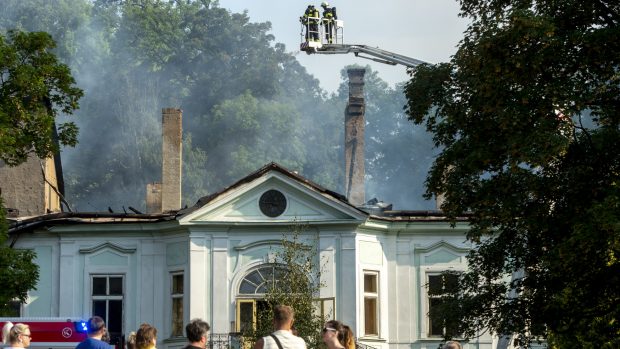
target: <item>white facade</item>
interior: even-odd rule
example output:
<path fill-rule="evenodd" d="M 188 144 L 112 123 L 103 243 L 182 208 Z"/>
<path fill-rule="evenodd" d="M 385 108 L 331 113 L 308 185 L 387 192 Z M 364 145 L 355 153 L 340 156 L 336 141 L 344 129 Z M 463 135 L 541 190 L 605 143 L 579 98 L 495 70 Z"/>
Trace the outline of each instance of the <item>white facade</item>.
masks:
<path fill-rule="evenodd" d="M 465 256 L 469 247 L 465 240 L 466 221 L 452 229 L 447 221 L 432 215 L 394 215 L 390 217 L 372 216 L 350 205 L 340 197 L 272 163 L 212 197 L 201 200 L 196 208 L 167 215 L 52 215 L 39 217 L 11 226 L 11 239 L 15 239 L 15 248 L 35 249 L 40 270 L 39 284 L 22 310 L 22 316 L 90 317 L 97 307 L 113 313 L 122 307 L 120 331 L 127 334 L 146 321 L 159 329 L 159 348 L 180 348 L 186 340 L 174 334 L 173 311 L 182 304 L 182 322 L 186 323 L 193 318 L 203 318 L 211 324 L 211 333 L 226 333 L 239 330 L 242 305 L 251 307 L 257 298 L 241 292 L 242 282 L 253 271 L 273 261 L 273 252 L 294 221 L 307 223 L 306 235 L 318 235 L 318 254 L 324 263 L 322 296 L 328 308 L 335 307 L 335 318 L 351 325 L 360 343 L 383 349 L 410 348 L 436 349 L 442 341 L 441 337 L 432 335 L 427 315 L 429 304 L 427 285 L 429 278 L 445 270 L 462 270 L 466 268 Z M 271 218 L 261 211 L 260 197 L 269 190 L 276 190 L 284 195 L 283 213 Z M 466 344 L 464 348 L 491 348 L 491 337 L 486 335 Z M 376 306 L 376 314 L 368 310 L 369 306 Z M 114 291 L 120 281 L 122 289 Z M 98 291 L 105 285 L 106 293 Z"/>

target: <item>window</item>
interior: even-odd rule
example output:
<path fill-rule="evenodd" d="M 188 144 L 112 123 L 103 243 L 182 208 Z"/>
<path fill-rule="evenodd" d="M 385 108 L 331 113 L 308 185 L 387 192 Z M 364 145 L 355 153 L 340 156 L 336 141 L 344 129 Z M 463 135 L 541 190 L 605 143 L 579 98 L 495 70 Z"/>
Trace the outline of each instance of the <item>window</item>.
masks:
<path fill-rule="evenodd" d="M 8 302 L 6 312 L 3 316 L 12 317 L 21 317 L 21 302 L 18 300 L 16 300 L 15 299 Z"/>
<path fill-rule="evenodd" d="M 237 299 L 237 321 L 235 331 L 243 333 L 250 333 L 261 327 L 259 323 L 260 319 L 258 314 L 264 313 L 268 310 L 269 304 L 264 299 Z"/>
<path fill-rule="evenodd" d="M 91 283 L 92 314 L 103 318 L 110 335 L 111 340 L 110 344 L 115 344 L 119 343 L 123 332 L 123 312 L 124 290 L 124 277 L 120 275 L 92 275 Z"/>
<path fill-rule="evenodd" d="M 171 317 L 172 321 L 171 326 L 171 336 L 183 336 L 183 309 L 184 287 L 184 277 L 183 273 L 173 273 L 171 276 L 171 300 L 172 304 Z"/>
<path fill-rule="evenodd" d="M 257 329 L 257 323 L 260 319 L 256 316 L 267 309 L 268 303 L 263 300 L 265 294 L 270 288 L 277 287 L 286 287 L 286 276 L 288 272 L 286 268 L 282 265 L 272 263 L 261 266 L 249 272 L 242 280 L 239 287 L 238 293 L 241 298 L 237 299 L 237 305 L 235 330 L 244 333 Z"/>
<path fill-rule="evenodd" d="M 379 273 L 375 271 L 364 271 L 364 283 L 363 287 L 364 291 L 364 334 L 367 336 L 379 336 L 379 330 Z"/>
<path fill-rule="evenodd" d="M 448 328 L 447 327 L 444 320 L 440 317 L 437 311 L 443 301 L 441 294 L 447 291 L 455 291 L 457 287 L 458 274 L 429 274 L 427 287 L 428 289 L 428 336 L 444 336 L 445 332 L 456 333 Z"/>
<path fill-rule="evenodd" d="M 287 269 L 283 266 L 278 264 L 268 264 L 252 271 L 245 276 L 240 285 L 239 290 L 239 295 L 259 295 L 263 296 L 267 292 L 269 288 L 281 287 L 285 287 L 288 285 L 281 280 L 285 280 L 288 273 Z"/>

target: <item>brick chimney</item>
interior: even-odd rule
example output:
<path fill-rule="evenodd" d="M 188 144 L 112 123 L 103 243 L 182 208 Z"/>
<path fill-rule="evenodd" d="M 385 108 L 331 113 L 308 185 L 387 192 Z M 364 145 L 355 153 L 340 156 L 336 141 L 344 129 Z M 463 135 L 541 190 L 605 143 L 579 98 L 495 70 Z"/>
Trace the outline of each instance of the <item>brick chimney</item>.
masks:
<path fill-rule="evenodd" d="M 161 193 L 162 189 L 162 184 L 159 182 L 154 182 L 152 183 L 147 183 L 146 192 L 146 213 L 162 213 L 162 195 Z"/>
<path fill-rule="evenodd" d="M 181 207 L 181 186 L 182 164 L 182 110 L 174 108 L 162 108 L 162 174 L 161 197 L 161 209 L 163 212 L 173 210 L 179 210 Z"/>
<path fill-rule="evenodd" d="M 356 206 L 362 206 L 365 202 L 365 187 L 364 183 L 365 171 L 364 145 L 365 113 L 365 103 L 363 90 L 365 69 L 348 69 L 347 71 L 349 78 L 349 98 L 345 112 L 345 190 L 346 196 L 350 203 Z"/>

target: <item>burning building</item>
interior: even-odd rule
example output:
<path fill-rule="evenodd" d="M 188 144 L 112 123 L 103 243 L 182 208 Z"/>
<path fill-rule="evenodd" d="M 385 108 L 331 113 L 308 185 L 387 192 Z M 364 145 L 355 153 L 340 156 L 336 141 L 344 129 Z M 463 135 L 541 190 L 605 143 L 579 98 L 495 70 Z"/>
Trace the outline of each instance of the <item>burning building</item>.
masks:
<path fill-rule="evenodd" d="M 229 337 L 256 323 L 256 311 L 265 296 L 261 284 L 279 281 L 274 269 L 273 250 L 281 248 L 282 237 L 294 222 L 303 222 L 307 227 L 301 237 L 318 236 L 316 252 L 325 265 L 320 277 L 323 285 L 317 297 L 317 308 L 325 315 L 350 324 L 361 344 L 377 348 L 437 348 L 442 341 L 443 325 L 432 322 L 428 314 L 441 300 L 428 290 L 447 284 L 440 272 L 448 270 L 458 271 L 466 268 L 465 257 L 470 247 L 463 238 L 469 227 L 465 216 L 453 228 L 440 211 L 394 211 L 387 205 L 364 205 L 363 129 L 364 125 L 363 70 L 349 71 L 351 92 L 345 115 L 346 195 L 333 192 L 276 163 L 270 163 L 216 193 L 200 198 L 193 207 L 180 209 L 180 160 L 181 110 L 163 109 L 164 135 L 163 155 L 164 171 L 172 170 L 162 176 L 162 183 L 151 183 L 146 190 L 149 213 L 82 213 L 58 212 L 11 220 L 10 239 L 15 248 L 35 250 L 41 275 L 37 289 L 31 291 L 29 301 L 20 308 L 23 317 L 89 317 L 94 314 L 104 317 L 113 338 L 117 341 L 146 321 L 159 329 L 158 348 L 181 348 L 187 343 L 182 328 L 192 318 L 203 318 L 212 325 L 210 339 L 226 341 L 226 345 L 241 347 Z M 465 348 L 491 348 L 494 339 L 488 333 L 469 342 Z"/>

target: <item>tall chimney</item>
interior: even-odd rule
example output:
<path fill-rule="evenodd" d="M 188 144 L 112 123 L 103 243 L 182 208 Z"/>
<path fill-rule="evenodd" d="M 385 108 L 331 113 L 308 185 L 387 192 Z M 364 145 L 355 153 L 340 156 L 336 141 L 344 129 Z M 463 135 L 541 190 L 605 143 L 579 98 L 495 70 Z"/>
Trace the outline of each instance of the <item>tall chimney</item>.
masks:
<path fill-rule="evenodd" d="M 174 108 L 162 108 L 162 176 L 161 199 L 161 207 L 162 211 L 177 210 L 181 208 L 181 193 L 182 143 L 182 110 Z"/>
<path fill-rule="evenodd" d="M 345 113 L 345 190 L 346 196 L 350 203 L 356 206 L 364 205 L 365 201 L 365 191 L 364 180 L 365 174 L 364 141 L 365 117 L 365 103 L 363 90 L 365 69 L 348 69 L 347 71 L 349 78 L 349 98 Z"/>

